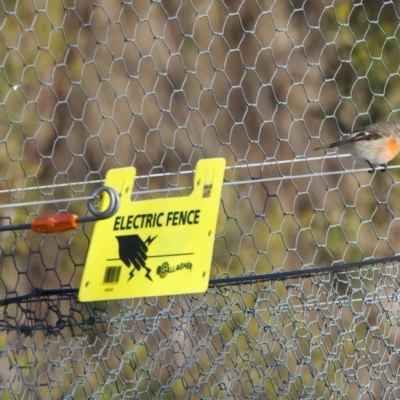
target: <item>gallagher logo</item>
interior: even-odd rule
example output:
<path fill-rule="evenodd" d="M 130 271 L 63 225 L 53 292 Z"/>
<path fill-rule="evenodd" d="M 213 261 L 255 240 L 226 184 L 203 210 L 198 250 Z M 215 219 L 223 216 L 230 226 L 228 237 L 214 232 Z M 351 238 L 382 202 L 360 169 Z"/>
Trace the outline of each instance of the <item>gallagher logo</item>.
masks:
<path fill-rule="evenodd" d="M 176 265 L 174 266 L 170 266 L 168 262 L 164 262 L 163 264 L 157 267 L 157 274 L 162 278 L 164 278 L 167 274 L 177 272 L 181 270 L 186 269 L 192 270 L 192 263 L 188 262 L 184 262 Z"/>

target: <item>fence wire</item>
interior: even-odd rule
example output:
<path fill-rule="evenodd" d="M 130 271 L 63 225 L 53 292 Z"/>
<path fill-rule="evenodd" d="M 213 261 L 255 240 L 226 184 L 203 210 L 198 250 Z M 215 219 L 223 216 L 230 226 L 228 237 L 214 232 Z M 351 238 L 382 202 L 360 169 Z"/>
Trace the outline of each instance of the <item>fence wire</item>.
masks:
<path fill-rule="evenodd" d="M 106 302 L 80 303 L 76 297 L 93 228 L 89 223 L 69 232 L 42 235 L 29 230 L 0 232 L 0 392 L 3 399 L 400 399 L 399 278 L 397 255 L 400 251 L 400 194 L 398 157 L 385 172 L 367 173 L 367 165 L 356 165 L 346 154 L 326 154 L 311 149 L 369 123 L 396 119 L 399 112 L 400 6 L 396 1 L 177 0 L 145 1 L 1 0 L 0 11 L 0 225 L 27 223 L 39 216 L 65 212 L 88 215 L 87 200 L 111 168 L 136 166 L 134 200 L 179 196 L 189 194 L 196 162 L 202 158 L 224 157 L 227 163 L 211 268 L 211 280 L 320 268 L 325 266 L 364 262 L 361 268 L 280 279 L 210 286 L 205 294 L 140 298 Z"/>

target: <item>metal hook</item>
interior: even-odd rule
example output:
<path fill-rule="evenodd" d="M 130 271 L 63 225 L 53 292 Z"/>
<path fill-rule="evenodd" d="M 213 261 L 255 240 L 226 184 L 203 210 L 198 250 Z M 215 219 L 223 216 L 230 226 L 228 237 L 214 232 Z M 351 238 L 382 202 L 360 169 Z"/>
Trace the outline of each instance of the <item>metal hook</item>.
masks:
<path fill-rule="evenodd" d="M 92 216 L 78 217 L 75 221 L 79 223 L 90 222 L 99 220 L 106 219 L 112 216 L 118 211 L 120 204 L 120 199 L 118 193 L 113 188 L 106 186 L 102 186 L 94 189 L 91 195 L 92 198 L 88 200 L 88 207 L 89 211 L 93 214 Z M 94 205 L 94 199 L 103 193 L 107 193 L 109 198 L 109 205 L 107 209 L 103 211 L 99 211 Z"/>
<path fill-rule="evenodd" d="M 79 223 L 93 222 L 111 217 L 118 211 L 120 204 L 120 199 L 118 194 L 112 187 L 105 186 L 94 189 L 88 202 L 88 209 L 93 215 L 89 216 L 79 217 L 73 214 L 59 214 L 41 217 L 34 219 L 31 223 L 11 225 L 0 226 L 0 232 L 5 231 L 31 229 L 36 232 L 47 233 L 61 232 L 76 228 Z M 109 198 L 109 205 L 107 209 L 103 211 L 99 211 L 94 205 L 94 199 L 103 193 L 107 193 Z"/>

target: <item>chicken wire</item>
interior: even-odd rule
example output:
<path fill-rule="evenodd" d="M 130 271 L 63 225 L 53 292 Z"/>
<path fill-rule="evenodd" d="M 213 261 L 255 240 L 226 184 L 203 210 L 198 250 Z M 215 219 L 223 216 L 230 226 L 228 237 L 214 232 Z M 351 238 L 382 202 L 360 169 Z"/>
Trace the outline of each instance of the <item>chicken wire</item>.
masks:
<path fill-rule="evenodd" d="M 2 0 L 0 4 L 0 211 L 2 226 L 28 222 L 36 217 L 56 213 L 88 214 L 86 201 L 109 169 L 135 165 L 137 174 L 134 200 L 179 196 L 188 193 L 198 159 L 224 157 L 227 163 L 211 268 L 213 283 L 205 294 L 157 297 L 107 302 L 79 303 L 76 297 L 93 227 L 91 223 L 65 233 L 41 234 L 28 230 L 0 232 L 0 391 L 2 399 L 308 399 L 400 399 L 399 285 L 398 260 L 400 211 L 397 158 L 385 173 L 354 164 L 347 155 L 315 153 L 312 148 L 336 139 L 367 123 L 395 119 L 400 110 L 398 66 L 400 62 L 399 4 L 395 1 L 243 0 L 142 1 Z M 357 266 L 339 272 L 220 285 L 214 283 L 224 278 L 306 270 L 352 262 Z"/>

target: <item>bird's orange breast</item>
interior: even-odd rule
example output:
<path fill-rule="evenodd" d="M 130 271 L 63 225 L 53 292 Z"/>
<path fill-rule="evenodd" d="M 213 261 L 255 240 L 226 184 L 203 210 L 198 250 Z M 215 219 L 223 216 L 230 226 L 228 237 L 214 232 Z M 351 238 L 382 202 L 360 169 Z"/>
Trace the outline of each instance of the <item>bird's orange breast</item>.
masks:
<path fill-rule="evenodd" d="M 389 149 L 388 149 L 392 156 L 393 157 L 395 156 L 399 153 L 400 149 L 399 143 L 397 139 L 395 138 L 391 138 L 389 141 Z"/>

